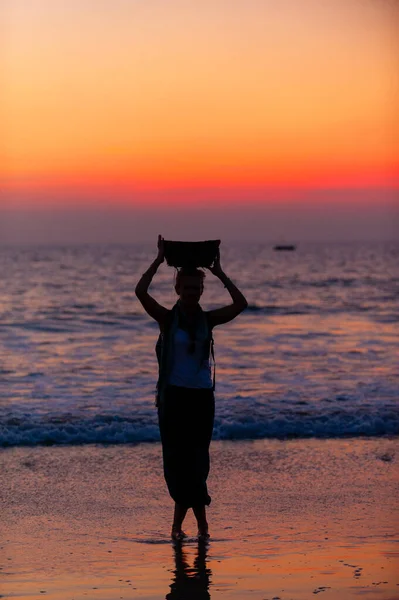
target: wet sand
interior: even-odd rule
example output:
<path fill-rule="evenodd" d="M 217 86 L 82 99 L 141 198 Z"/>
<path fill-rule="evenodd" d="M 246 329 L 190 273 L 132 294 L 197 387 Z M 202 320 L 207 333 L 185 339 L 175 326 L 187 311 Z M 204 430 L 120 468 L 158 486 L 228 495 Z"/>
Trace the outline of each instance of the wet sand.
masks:
<path fill-rule="evenodd" d="M 184 599 L 209 599 L 306 600 L 320 594 L 322 598 L 346 600 L 358 598 L 399 599 L 398 469 L 399 441 L 394 439 L 357 439 L 340 440 L 310 440 L 233 442 L 212 442 L 212 465 L 208 486 L 213 500 L 208 512 L 211 534 L 210 544 L 197 544 L 194 518 L 190 514 L 186 522 L 187 539 L 181 545 L 173 546 L 169 539 L 172 504 L 163 481 L 160 444 L 103 446 L 63 446 L 6 449 L 1 452 L 2 497 L 0 595 L 5 598 L 32 600 L 46 597 L 56 600 Z"/>

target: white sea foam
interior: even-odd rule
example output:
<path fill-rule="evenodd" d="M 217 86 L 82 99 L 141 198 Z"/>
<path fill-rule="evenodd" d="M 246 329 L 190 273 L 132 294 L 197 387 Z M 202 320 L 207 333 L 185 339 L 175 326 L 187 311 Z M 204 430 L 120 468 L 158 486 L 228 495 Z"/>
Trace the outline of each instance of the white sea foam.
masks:
<path fill-rule="evenodd" d="M 399 435 L 399 416 L 394 407 L 378 411 L 362 409 L 362 411 L 350 409 L 342 410 L 335 410 L 330 410 L 306 412 L 284 411 L 266 414 L 261 413 L 248 415 L 240 414 L 216 415 L 213 439 L 237 440 L 248 439 L 275 438 L 279 439 L 309 437 L 326 438 L 334 437 Z M 159 441 L 159 435 L 156 415 L 139 415 L 132 417 L 98 415 L 92 418 L 66 416 L 62 419 L 46 419 L 32 418 L 26 415 L 22 418 L 9 418 L 0 422 L 0 446 L 28 445 L 75 444 L 99 443 L 112 444 L 138 443 Z"/>

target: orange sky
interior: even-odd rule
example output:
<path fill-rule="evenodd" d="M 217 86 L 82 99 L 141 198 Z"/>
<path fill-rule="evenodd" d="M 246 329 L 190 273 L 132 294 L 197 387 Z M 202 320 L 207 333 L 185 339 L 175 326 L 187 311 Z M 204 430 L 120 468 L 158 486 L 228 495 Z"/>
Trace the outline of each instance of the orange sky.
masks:
<path fill-rule="evenodd" d="M 138 203 L 146 197 L 156 198 L 157 191 L 170 202 L 174 189 L 217 189 L 216 199 L 224 200 L 231 191 L 278 188 L 399 187 L 399 152 L 395 113 L 398 77 L 394 31 L 395 17 L 399 17 L 398 3 L 387 0 L 247 0 L 243 2 L 228 0 L 131 0 L 100 1 L 96 0 L 4 0 L 0 14 L 0 29 L 2 33 L 0 123 L 4 133 L 0 147 L 0 203 L 4 206 L 36 206 L 77 201 L 88 205 L 94 197 L 107 203 L 113 190 L 112 203 Z"/>

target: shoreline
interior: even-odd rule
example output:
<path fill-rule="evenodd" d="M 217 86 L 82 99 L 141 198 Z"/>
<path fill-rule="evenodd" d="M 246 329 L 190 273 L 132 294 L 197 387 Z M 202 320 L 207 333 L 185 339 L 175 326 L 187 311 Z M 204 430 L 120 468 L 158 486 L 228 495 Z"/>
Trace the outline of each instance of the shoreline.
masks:
<path fill-rule="evenodd" d="M 307 442 L 312 441 L 322 443 L 332 441 L 342 442 L 349 441 L 372 441 L 374 440 L 399 441 L 399 433 L 393 432 L 388 432 L 380 435 L 368 434 L 356 434 L 350 433 L 338 435 L 300 435 L 272 436 L 268 437 L 262 436 L 256 437 L 212 438 L 212 444 L 221 443 L 233 444 L 250 443 L 275 443 Z M 131 447 L 160 445 L 160 437 L 154 439 L 147 439 L 135 441 L 117 441 L 113 442 L 105 441 L 61 442 L 41 442 L 6 444 L 0 446 L 0 452 L 22 449 L 31 450 L 38 448 L 46 449 L 57 448 L 95 447 L 102 448 L 124 447 L 131 448 Z"/>
<path fill-rule="evenodd" d="M 213 441 L 211 445 L 211 473 L 208 481 L 212 502 L 208 511 L 211 539 L 206 548 L 198 546 L 195 536 L 195 524 L 191 512 L 184 526 L 188 536 L 180 549 L 172 546 L 169 535 L 173 507 L 163 480 L 160 444 L 16 447 L 2 449 L 3 486 L 0 493 L 3 505 L 0 592 L 4 598 L 71 600 L 98 598 L 102 600 L 180 598 L 184 594 L 197 598 L 306 600 L 321 592 L 326 598 L 348 600 L 362 596 L 392 600 L 399 598 L 398 559 L 399 517 L 397 508 L 399 439 L 375 438 L 227 441 Z"/>

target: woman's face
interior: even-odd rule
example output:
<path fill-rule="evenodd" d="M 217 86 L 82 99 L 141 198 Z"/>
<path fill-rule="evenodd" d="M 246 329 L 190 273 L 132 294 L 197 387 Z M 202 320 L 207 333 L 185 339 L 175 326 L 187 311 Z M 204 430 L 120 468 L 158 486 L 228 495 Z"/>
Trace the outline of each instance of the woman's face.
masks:
<path fill-rule="evenodd" d="M 203 292 L 203 284 L 202 280 L 198 277 L 185 275 L 180 277 L 179 286 L 176 286 L 176 291 L 178 294 L 182 303 L 190 306 L 194 305 L 198 303 Z"/>

